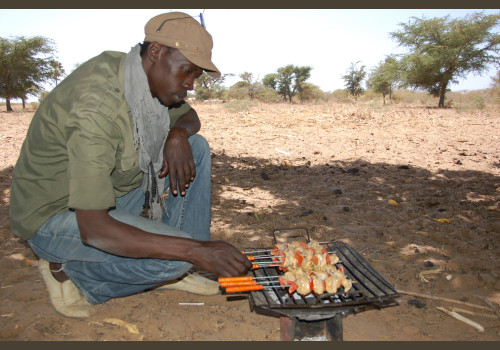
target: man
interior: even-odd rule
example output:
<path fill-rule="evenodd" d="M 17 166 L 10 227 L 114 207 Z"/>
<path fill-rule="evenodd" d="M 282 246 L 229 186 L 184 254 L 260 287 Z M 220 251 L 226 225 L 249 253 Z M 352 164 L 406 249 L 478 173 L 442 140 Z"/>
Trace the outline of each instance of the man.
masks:
<path fill-rule="evenodd" d="M 134 294 L 164 284 L 159 288 L 184 290 L 195 293 L 209 295 L 218 293 L 218 283 L 188 271 L 195 265 L 204 270 L 223 276 L 243 275 L 252 265 L 237 248 L 224 241 L 210 241 L 210 218 L 211 172 L 210 151 L 206 140 L 198 134 L 200 122 L 196 112 L 183 100 L 203 71 L 217 78 L 221 73 L 211 61 L 212 37 L 198 22 L 188 15 L 176 12 L 156 16 L 145 25 L 145 43 L 136 45 L 129 53 L 105 52 L 83 64 L 58 85 L 43 101 L 34 115 L 13 174 L 10 213 L 13 232 L 26 240 L 39 258 L 39 269 L 46 285 L 53 305 L 58 312 L 68 317 L 85 318 L 91 314 L 93 306 L 113 298 Z"/>

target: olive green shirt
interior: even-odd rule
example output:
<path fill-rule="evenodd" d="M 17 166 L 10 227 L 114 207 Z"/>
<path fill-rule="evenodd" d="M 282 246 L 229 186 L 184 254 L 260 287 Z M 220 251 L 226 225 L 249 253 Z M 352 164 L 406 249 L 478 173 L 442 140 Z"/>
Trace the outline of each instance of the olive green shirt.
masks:
<path fill-rule="evenodd" d="M 31 238 L 42 224 L 53 215 L 70 209 L 95 210 L 107 209 L 115 205 L 115 198 L 122 196 L 142 184 L 142 173 L 138 164 L 138 151 L 134 146 L 132 117 L 124 96 L 123 69 L 126 53 L 107 51 L 81 65 L 46 96 L 34 115 L 13 174 L 10 203 L 10 213 L 11 225 L 14 234 L 25 239 Z M 185 102 L 180 107 L 169 109 L 170 125 L 174 125 L 178 118 L 187 112 L 191 107 Z"/>

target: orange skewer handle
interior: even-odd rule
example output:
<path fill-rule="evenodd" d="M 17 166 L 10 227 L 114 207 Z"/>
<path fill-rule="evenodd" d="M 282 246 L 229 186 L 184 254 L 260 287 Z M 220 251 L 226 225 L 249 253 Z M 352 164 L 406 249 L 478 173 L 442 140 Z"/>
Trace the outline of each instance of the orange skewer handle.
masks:
<path fill-rule="evenodd" d="M 254 285 L 252 286 L 244 286 L 230 287 L 226 288 L 226 293 L 232 293 L 250 291 L 263 290 L 264 285 Z"/>
<path fill-rule="evenodd" d="M 221 282 L 221 287 L 227 287 L 244 286 L 257 285 L 257 281 L 236 281 L 234 282 Z"/>
<path fill-rule="evenodd" d="M 247 258 L 251 261 L 254 261 L 255 259 L 255 257 L 254 256 L 250 256 L 246 255 L 247 254 L 243 251 L 240 252 L 248 257 Z"/>
<path fill-rule="evenodd" d="M 218 278 L 218 282 L 220 283 L 225 282 L 246 281 L 252 281 L 254 278 L 251 276 L 243 276 L 239 277 L 224 277 Z"/>

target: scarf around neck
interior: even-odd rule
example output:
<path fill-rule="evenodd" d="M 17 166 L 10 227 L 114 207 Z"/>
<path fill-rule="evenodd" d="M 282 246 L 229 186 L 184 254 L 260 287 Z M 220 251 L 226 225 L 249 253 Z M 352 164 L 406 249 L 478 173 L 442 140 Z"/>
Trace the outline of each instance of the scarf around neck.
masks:
<path fill-rule="evenodd" d="M 163 106 L 157 99 L 152 97 L 147 78 L 142 65 L 142 59 L 140 55 L 140 45 L 136 44 L 126 56 L 124 66 L 124 94 L 132 115 L 134 127 L 134 147 L 139 150 L 139 165 L 143 173 L 142 187 L 146 197 L 143 213 L 141 215 L 157 221 L 162 221 L 164 205 L 164 199 L 163 195 L 165 183 L 165 178 L 159 179 L 158 174 L 163 166 L 163 149 L 169 130 L 170 122 L 168 108 Z"/>

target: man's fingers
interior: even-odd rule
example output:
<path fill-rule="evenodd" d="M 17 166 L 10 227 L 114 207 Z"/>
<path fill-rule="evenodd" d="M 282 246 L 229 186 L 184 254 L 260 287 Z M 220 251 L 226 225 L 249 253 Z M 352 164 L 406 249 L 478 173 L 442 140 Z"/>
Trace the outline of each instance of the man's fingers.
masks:
<path fill-rule="evenodd" d="M 192 156 L 189 162 L 190 172 L 190 173 L 191 174 L 190 181 L 194 181 L 194 179 L 196 175 L 196 167 L 193 159 Z"/>
<path fill-rule="evenodd" d="M 175 172 L 170 172 L 169 177 L 170 186 L 171 190 L 174 195 L 177 195 L 177 176 Z"/>
<path fill-rule="evenodd" d="M 186 183 L 185 181 L 184 172 L 178 172 L 178 177 L 177 175 L 179 190 L 181 195 L 184 196 L 185 194 L 185 187 Z"/>

